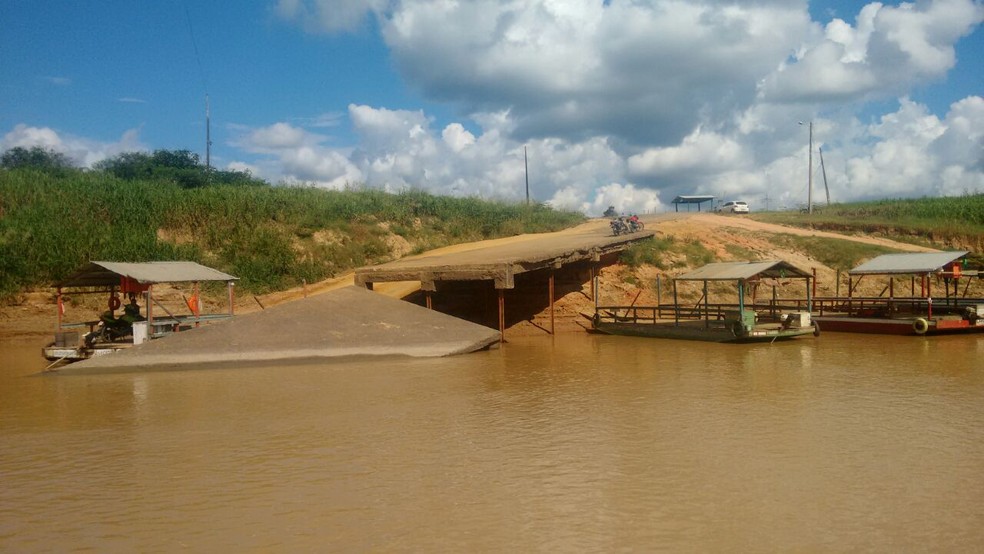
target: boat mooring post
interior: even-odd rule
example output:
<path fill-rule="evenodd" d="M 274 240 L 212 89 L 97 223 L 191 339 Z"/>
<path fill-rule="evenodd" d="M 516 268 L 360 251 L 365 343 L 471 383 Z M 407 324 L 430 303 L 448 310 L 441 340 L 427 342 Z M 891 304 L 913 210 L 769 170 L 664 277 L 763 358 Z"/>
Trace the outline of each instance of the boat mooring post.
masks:
<path fill-rule="evenodd" d="M 679 303 L 678 298 L 677 283 L 675 279 L 673 281 L 674 311 L 674 321 L 676 326 L 679 326 Z"/>
<path fill-rule="evenodd" d="M 709 328 L 710 317 L 709 310 L 708 285 L 706 278 L 703 282 L 704 308 L 705 312 L 704 316 L 705 324 L 705 329 Z"/>
<path fill-rule="evenodd" d="M 811 281 L 810 277 L 806 277 L 806 284 L 807 306 L 807 311 L 812 314 L 812 300 L 815 294 L 815 276 L 814 276 L 813 285 L 811 288 Z M 814 267 L 814 275 L 816 271 Z"/>

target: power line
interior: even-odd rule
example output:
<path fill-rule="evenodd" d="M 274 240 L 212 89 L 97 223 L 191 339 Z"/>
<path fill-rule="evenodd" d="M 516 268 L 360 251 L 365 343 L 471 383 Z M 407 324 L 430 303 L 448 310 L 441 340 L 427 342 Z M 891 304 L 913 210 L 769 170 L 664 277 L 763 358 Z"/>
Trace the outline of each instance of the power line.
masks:
<path fill-rule="evenodd" d="M 188 10 L 186 1 L 182 1 L 182 3 L 186 17 L 189 33 L 193 47 L 196 61 L 198 67 L 203 88 L 206 94 L 208 93 L 207 75 L 204 69 L 198 47 L 189 10 Z"/>
<path fill-rule="evenodd" d="M 199 51 L 191 17 L 186 2 L 182 0 L 182 4 L 186 17 L 189 33 L 191 40 L 205 95 L 206 133 L 206 178 L 210 183 L 211 174 L 210 153 L 211 149 L 210 126 L 210 106 L 207 75 L 204 68 Z"/>

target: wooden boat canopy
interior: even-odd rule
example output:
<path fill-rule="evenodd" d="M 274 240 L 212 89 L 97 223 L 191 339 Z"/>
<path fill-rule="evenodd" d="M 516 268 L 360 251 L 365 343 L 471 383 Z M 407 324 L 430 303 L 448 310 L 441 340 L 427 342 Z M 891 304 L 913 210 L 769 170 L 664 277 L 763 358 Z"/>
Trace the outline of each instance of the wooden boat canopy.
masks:
<path fill-rule="evenodd" d="M 944 271 L 945 267 L 967 256 L 969 251 L 948 251 L 946 252 L 911 253 L 886 254 L 876 257 L 848 271 L 848 275 L 869 275 L 924 274 L 935 273 Z"/>
<path fill-rule="evenodd" d="M 802 270 L 787 262 L 780 260 L 773 260 L 769 261 L 741 262 L 732 262 L 712 263 L 676 277 L 675 280 L 686 281 L 729 281 L 742 280 L 746 281 L 763 278 L 803 278 L 808 279 L 812 278 L 812 274 Z"/>
<path fill-rule="evenodd" d="M 205 282 L 210 281 L 231 282 L 239 279 L 235 276 L 189 261 L 144 262 L 138 263 L 93 261 L 86 266 L 53 286 L 60 287 L 91 287 L 120 285 L 122 276 L 143 284 L 193 282 Z"/>

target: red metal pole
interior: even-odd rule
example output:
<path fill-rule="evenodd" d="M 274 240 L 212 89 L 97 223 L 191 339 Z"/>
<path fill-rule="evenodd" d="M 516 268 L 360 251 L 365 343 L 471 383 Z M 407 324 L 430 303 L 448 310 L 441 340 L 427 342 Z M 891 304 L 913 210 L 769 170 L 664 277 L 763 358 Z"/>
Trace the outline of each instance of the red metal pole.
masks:
<path fill-rule="evenodd" d="M 57 287 L 57 308 L 58 312 L 57 327 L 58 331 L 62 331 L 63 317 L 63 311 L 64 307 L 63 304 L 62 291 L 61 287 Z"/>
<path fill-rule="evenodd" d="M 555 329 L 555 321 L 554 302 L 555 280 L 555 276 L 553 270 L 549 277 L 549 297 L 550 319 L 550 333 L 554 335 Z"/>
<path fill-rule="evenodd" d="M 499 322 L 500 338 L 501 342 L 506 342 L 504 334 L 505 328 L 505 316 L 504 312 L 505 308 L 504 297 L 504 289 L 498 289 L 498 318 Z"/>
<path fill-rule="evenodd" d="M 595 299 L 595 268 L 593 264 L 589 269 L 590 273 L 591 291 L 591 300 L 594 301 Z"/>
<path fill-rule="evenodd" d="M 146 301 L 148 334 L 148 338 L 153 335 L 153 310 L 152 306 L 153 302 L 152 297 L 152 285 L 149 285 L 146 292 Z"/>
<path fill-rule="evenodd" d="M 195 280 L 193 290 L 193 312 L 196 318 L 195 327 L 200 327 L 200 316 L 201 308 L 200 291 L 199 282 Z"/>

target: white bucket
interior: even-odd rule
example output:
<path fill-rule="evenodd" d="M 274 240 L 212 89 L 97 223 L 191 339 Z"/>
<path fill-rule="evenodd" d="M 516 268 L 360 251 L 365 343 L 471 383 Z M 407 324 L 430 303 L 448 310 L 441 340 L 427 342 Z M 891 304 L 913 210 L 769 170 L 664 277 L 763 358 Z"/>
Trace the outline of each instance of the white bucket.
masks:
<path fill-rule="evenodd" d="M 146 320 L 132 323 L 133 344 L 137 345 L 145 342 L 148 338 L 148 326 Z"/>

